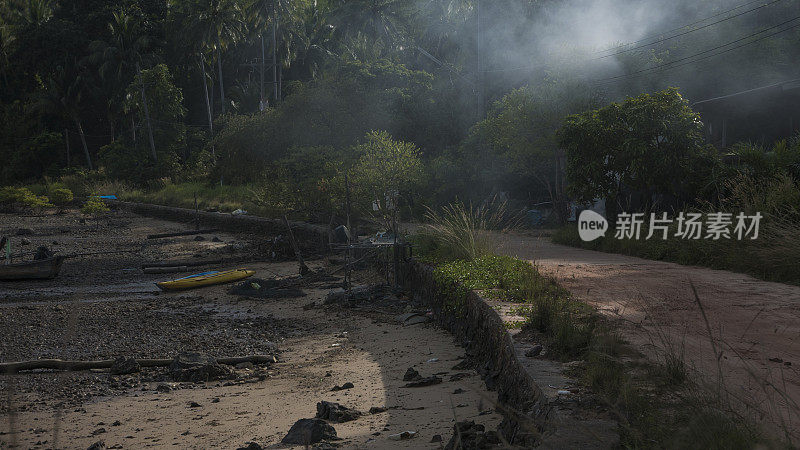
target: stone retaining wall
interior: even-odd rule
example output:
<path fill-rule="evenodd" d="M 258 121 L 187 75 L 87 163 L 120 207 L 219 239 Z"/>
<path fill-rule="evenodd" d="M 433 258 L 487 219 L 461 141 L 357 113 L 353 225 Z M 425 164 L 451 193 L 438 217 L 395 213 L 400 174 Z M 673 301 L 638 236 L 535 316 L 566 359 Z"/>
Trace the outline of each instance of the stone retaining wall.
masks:
<path fill-rule="evenodd" d="M 194 224 L 198 221 L 201 228 L 215 228 L 230 232 L 244 232 L 271 237 L 287 234 L 287 229 L 282 220 L 244 215 L 233 215 L 225 213 L 198 211 L 192 209 L 123 201 L 108 201 L 109 205 L 141 215 L 173 221 Z M 327 227 L 319 225 L 289 221 L 293 234 L 300 247 L 307 251 L 319 252 L 324 253 L 329 251 L 329 233 Z"/>
<path fill-rule="evenodd" d="M 418 300 L 431 307 L 441 325 L 463 341 L 469 355 L 478 363 L 478 369 L 489 387 L 497 390 L 499 403 L 505 418 L 499 430 L 510 444 L 530 446 L 537 442 L 548 416 L 547 400 L 539 387 L 526 371 L 518 359 L 512 340 L 497 312 L 473 291 L 463 297 L 464 307 L 458 315 L 444 308 L 442 295 L 439 291 L 434 280 L 432 267 L 412 260 L 404 281 L 405 288 Z"/>

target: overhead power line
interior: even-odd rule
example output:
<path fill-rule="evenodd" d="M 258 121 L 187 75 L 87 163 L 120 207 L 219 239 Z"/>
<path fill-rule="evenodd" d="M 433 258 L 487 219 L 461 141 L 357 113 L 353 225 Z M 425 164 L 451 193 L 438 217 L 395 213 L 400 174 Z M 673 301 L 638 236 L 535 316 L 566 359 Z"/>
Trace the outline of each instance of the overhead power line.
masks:
<path fill-rule="evenodd" d="M 786 28 L 752 40 L 734 47 L 726 49 L 720 52 L 711 53 L 729 46 L 752 38 L 768 31 L 776 29 L 795 21 L 800 20 L 800 15 L 774 26 L 766 28 L 760 31 L 698 53 L 660 65 L 639 70 L 631 73 L 595 80 L 594 83 L 599 83 L 632 77 L 638 75 L 655 73 L 693 63 L 696 63 L 743 47 L 774 36 L 800 26 L 800 24 L 796 24 Z M 704 55 L 709 55 L 699 59 L 688 61 L 692 59 Z M 687 61 L 682 64 L 675 64 Z"/>
<path fill-rule="evenodd" d="M 594 58 L 595 59 L 602 59 L 654 45 L 670 40 L 698 31 L 705 29 L 718 24 L 770 6 L 785 0 L 772 0 L 774 1 L 759 6 L 702 26 L 697 28 L 693 28 L 674 35 L 669 36 L 650 42 Z M 764 0 L 756 0 L 709 17 L 668 31 L 666 33 L 683 30 L 711 19 L 728 13 L 749 5 L 763 1 Z M 624 45 L 632 45 L 649 40 L 654 36 L 650 36 Z M 615 50 L 611 49 L 603 50 L 596 53 L 601 53 Z"/>

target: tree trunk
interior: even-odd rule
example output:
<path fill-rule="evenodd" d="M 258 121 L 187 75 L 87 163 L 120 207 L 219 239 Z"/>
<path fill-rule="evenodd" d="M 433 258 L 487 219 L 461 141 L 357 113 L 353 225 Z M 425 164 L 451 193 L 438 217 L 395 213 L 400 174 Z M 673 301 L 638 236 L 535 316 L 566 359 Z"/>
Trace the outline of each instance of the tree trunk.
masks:
<path fill-rule="evenodd" d="M 141 70 L 138 63 L 136 65 L 140 80 L 141 93 L 148 133 L 149 141 L 151 149 L 153 160 L 157 162 L 157 156 L 153 136 L 151 123 L 149 113 L 148 105 L 146 96 L 144 83 Z"/>
<path fill-rule="evenodd" d="M 85 138 L 81 123 L 78 117 L 74 117 L 74 121 L 78 129 L 85 155 L 85 156 L 89 170 L 93 170 L 93 167 L 90 154 L 89 153 L 87 144 Z"/>
<path fill-rule="evenodd" d="M 205 68 L 204 56 L 201 55 L 200 59 L 200 63 L 202 71 L 202 76 L 204 89 L 207 114 L 209 129 L 209 131 L 213 133 L 213 123 L 211 106 L 207 81 L 207 77 L 206 73 Z"/>
<path fill-rule="evenodd" d="M 262 111 L 265 109 L 264 86 L 264 81 L 265 59 L 265 49 L 263 31 L 260 36 L 261 44 L 261 54 L 260 77 L 260 99 L 259 110 Z"/>
<path fill-rule="evenodd" d="M 111 143 L 115 142 L 115 131 L 113 115 L 110 107 L 107 108 L 107 113 L 109 122 L 111 138 Z"/>
<path fill-rule="evenodd" d="M 273 65 L 272 69 L 273 81 L 273 92 L 275 104 L 279 103 L 278 89 L 277 66 L 277 18 L 274 1 L 272 7 L 273 18 L 272 29 L 272 59 Z"/>
<path fill-rule="evenodd" d="M 65 137 L 66 149 L 66 167 L 69 168 L 70 166 L 70 151 L 69 136 L 68 131 L 65 127 L 64 133 Z"/>
<path fill-rule="evenodd" d="M 217 37 L 217 52 L 219 80 L 220 87 L 221 105 L 221 110 L 222 114 L 225 114 L 225 98 L 224 93 L 223 74 L 221 60 L 222 57 L 219 39 Z"/>

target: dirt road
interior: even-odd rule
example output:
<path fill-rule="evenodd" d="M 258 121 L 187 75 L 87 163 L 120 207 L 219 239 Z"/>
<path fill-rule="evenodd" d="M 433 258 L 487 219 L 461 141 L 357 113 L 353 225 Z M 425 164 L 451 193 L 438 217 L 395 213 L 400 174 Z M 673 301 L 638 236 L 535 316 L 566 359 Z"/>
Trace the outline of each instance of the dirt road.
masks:
<path fill-rule="evenodd" d="M 747 275 L 591 251 L 553 244 L 546 238 L 517 234 L 503 237 L 501 252 L 537 263 L 541 271 L 555 277 L 578 298 L 595 306 L 607 316 L 618 319 L 625 338 L 651 358 L 662 358 L 664 348 L 678 355 L 682 354 L 703 380 L 714 387 L 721 377 L 732 403 L 777 434 L 790 433 L 796 443 L 800 434 L 800 315 L 800 287 L 757 280 Z M 696 290 L 708 321 L 704 317 L 692 291 L 692 284 Z"/>
<path fill-rule="evenodd" d="M 45 371 L 14 375 L 0 375 L 0 448 L 85 448 L 102 439 L 109 448 L 177 447 L 182 448 L 237 448 L 252 440 L 264 446 L 277 446 L 295 421 L 315 416 L 317 401 L 334 401 L 364 413 L 354 421 L 333 424 L 340 439 L 335 443 L 346 448 L 437 448 L 450 438 L 455 420 L 474 420 L 494 430 L 501 418 L 493 409 L 497 394 L 488 391 L 475 370 L 453 370 L 453 366 L 463 361 L 464 351 L 449 334 L 428 323 L 404 326 L 395 319 L 396 314 L 420 308 L 405 298 L 393 297 L 382 304 L 351 308 L 322 304 L 329 289 L 319 285 L 303 285 L 305 296 L 293 298 L 248 298 L 232 293 L 229 285 L 177 293 L 160 293 L 151 282 L 173 276 L 142 274 L 138 267 L 143 261 L 176 258 L 224 258 L 226 267 L 252 267 L 260 278 L 287 277 L 297 274 L 296 262 L 258 262 L 259 237 L 221 233 L 209 235 L 199 242 L 190 236 L 148 242 L 145 235 L 184 229 L 188 226 L 119 212 L 109 221 L 82 223 L 78 214 L 40 217 L 0 216 L 0 234 L 11 235 L 17 251 L 45 244 L 66 253 L 119 250 L 136 250 L 125 254 L 104 254 L 68 260 L 58 280 L 0 283 L 0 361 L 43 358 L 108 359 L 123 355 L 145 358 L 170 358 L 180 351 L 200 351 L 217 357 L 270 353 L 277 347 L 278 364 L 235 368 L 235 379 L 201 383 L 173 382 L 162 369 L 146 369 L 132 375 L 112 375 L 107 371 L 60 373 Z M 442 384 L 405 389 L 403 375 L 411 365 L 424 376 L 439 374 Z M 419 433 L 412 440 L 390 441 L 389 435 L 409 430 Z M 28 245 L 21 245 L 22 236 L 14 235 L 21 227 L 32 228 Z M 308 262 L 312 269 L 322 267 L 324 260 Z M 351 389 L 330 390 L 350 381 Z M 382 412 L 369 413 L 372 407 L 388 408 Z"/>

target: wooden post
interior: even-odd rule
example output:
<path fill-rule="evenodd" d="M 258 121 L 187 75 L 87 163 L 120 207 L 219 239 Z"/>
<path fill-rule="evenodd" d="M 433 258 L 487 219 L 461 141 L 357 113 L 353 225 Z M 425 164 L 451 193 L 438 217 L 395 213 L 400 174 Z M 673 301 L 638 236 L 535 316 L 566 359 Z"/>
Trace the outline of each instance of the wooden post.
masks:
<path fill-rule="evenodd" d="M 288 231 L 289 239 L 299 263 L 299 269 L 300 275 L 304 275 L 311 271 L 310 270 L 305 263 L 301 255 L 299 247 L 296 242 L 290 225 L 286 215 L 283 216 L 283 221 Z"/>

